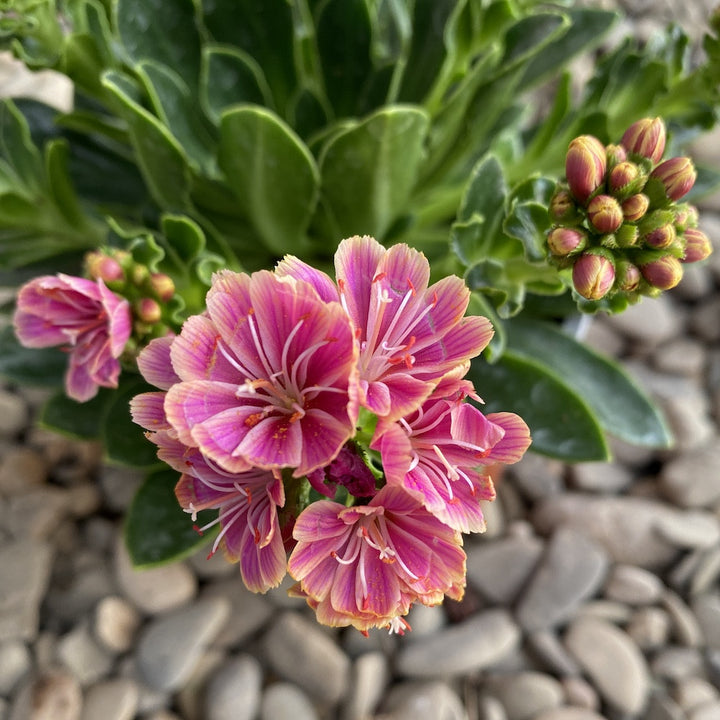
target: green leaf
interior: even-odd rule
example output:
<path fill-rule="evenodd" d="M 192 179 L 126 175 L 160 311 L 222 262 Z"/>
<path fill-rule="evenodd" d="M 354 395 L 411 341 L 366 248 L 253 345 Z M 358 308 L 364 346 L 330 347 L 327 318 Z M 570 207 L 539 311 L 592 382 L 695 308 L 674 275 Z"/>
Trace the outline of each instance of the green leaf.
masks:
<path fill-rule="evenodd" d="M 477 392 L 486 401 L 482 408 L 484 413 L 507 411 L 515 412 L 523 418 L 530 428 L 532 437 L 532 450 L 567 462 L 604 461 L 609 459 L 609 452 L 601 429 L 591 410 L 582 397 L 562 381 L 550 368 L 535 361 L 506 350 L 501 359 L 491 365 L 479 359 L 473 361 L 468 377 L 473 383 Z"/>
<path fill-rule="evenodd" d="M 177 472 L 167 468 L 150 473 L 139 488 L 128 510 L 124 526 L 124 537 L 133 565 L 138 568 L 148 568 L 180 560 L 193 553 L 212 539 L 217 531 L 210 531 L 201 536 L 193 527 L 194 524 L 189 515 L 182 510 L 174 494 L 174 489 L 179 477 Z M 197 525 L 202 525 L 212 519 L 212 513 L 208 511 L 198 513 Z"/>
<path fill-rule="evenodd" d="M 20 187 L 37 192 L 41 189 L 43 173 L 41 156 L 31 139 L 29 128 L 26 119 L 11 100 L 3 100 L 0 104 L 0 158 L 3 168 L 11 171 Z"/>
<path fill-rule="evenodd" d="M 82 439 L 96 439 L 100 437 L 104 417 L 113 398 L 114 393 L 111 389 L 101 388 L 96 396 L 88 401 L 80 403 L 70 398 L 63 392 L 57 393 L 44 405 L 39 420 L 43 427 L 74 437 Z"/>
<path fill-rule="evenodd" d="M 564 333 L 555 325 L 518 317 L 507 323 L 508 343 L 513 352 L 535 360 L 553 368 L 585 401 L 592 409 L 604 430 L 631 444 L 653 447 L 669 447 L 672 443 L 672 437 L 659 411 L 650 400 L 618 365 L 609 359 L 594 352 Z"/>
<path fill-rule="evenodd" d="M 505 51 L 499 66 L 502 72 L 506 72 L 514 66 L 527 61 L 530 57 L 537 57 L 538 53 L 561 34 L 569 25 L 569 20 L 564 14 L 545 12 L 530 15 L 520 19 L 508 29 L 505 35 Z"/>
<path fill-rule="evenodd" d="M 46 170 L 52 197 L 59 210 L 68 222 L 78 228 L 85 226 L 87 221 L 80 207 L 76 193 L 68 174 L 69 143 L 63 139 L 55 139 L 47 144 L 45 148 L 45 154 Z"/>
<path fill-rule="evenodd" d="M 526 258 L 530 261 L 543 261 L 546 255 L 544 247 L 545 243 L 546 233 L 550 226 L 550 222 L 547 207 L 535 202 L 523 202 L 514 204 L 503 224 L 503 229 L 506 234 L 521 241 L 525 250 Z"/>
<path fill-rule="evenodd" d="M 244 106 L 226 111 L 222 116 L 218 162 L 243 211 L 270 249 L 280 255 L 290 252 L 301 253 L 306 243 L 306 231 L 317 201 L 319 182 L 318 169 L 308 149 L 288 125 L 269 110 L 252 106 Z"/>
<path fill-rule="evenodd" d="M 319 161 L 322 180 L 321 208 L 319 215 L 326 228 L 326 235 L 337 240 L 356 234 L 369 234 L 381 240 L 396 219 L 403 214 L 417 178 L 418 169 L 424 153 L 423 145 L 428 131 L 429 119 L 426 113 L 418 108 L 397 105 L 379 110 L 363 122 L 332 137 L 324 148 Z"/>
<path fill-rule="evenodd" d="M 56 348 L 38 349 L 24 348 L 18 341 L 11 326 L 6 326 L 0 330 L 0 374 L 9 380 L 21 384 L 54 387 L 61 387 L 67 365 L 67 355 Z"/>

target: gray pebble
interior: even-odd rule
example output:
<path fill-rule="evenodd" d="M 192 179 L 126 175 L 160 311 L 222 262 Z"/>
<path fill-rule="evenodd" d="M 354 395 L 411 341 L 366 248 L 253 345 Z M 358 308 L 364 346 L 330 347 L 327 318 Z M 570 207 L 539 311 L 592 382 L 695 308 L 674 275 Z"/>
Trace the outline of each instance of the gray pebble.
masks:
<path fill-rule="evenodd" d="M 139 695 L 137 685 L 131 680 L 124 678 L 119 678 L 95 684 L 86 690 L 82 711 L 81 720 L 133 720 L 137 709 Z"/>
<path fill-rule="evenodd" d="M 536 716 L 533 720 L 607 720 L 605 717 L 589 709 L 567 706 L 548 710 Z"/>
<path fill-rule="evenodd" d="M 205 706 L 206 694 L 206 687 L 215 673 L 227 662 L 228 656 L 225 650 L 212 646 L 204 650 L 195 664 L 191 674 L 184 682 L 182 687 L 175 695 L 175 707 L 182 715 L 185 720 L 205 720 L 206 712 Z"/>
<path fill-rule="evenodd" d="M 652 658 L 650 664 L 652 674 L 658 678 L 673 681 L 686 677 L 703 675 L 703 657 L 697 648 L 669 645 L 656 652 Z"/>
<path fill-rule="evenodd" d="M 250 655 L 243 654 L 226 661 L 212 676 L 207 686 L 205 694 L 205 719 L 210 720 L 254 720 L 259 709 L 262 683 L 262 670 L 258 661 Z"/>
<path fill-rule="evenodd" d="M 230 604 L 228 600 L 220 598 L 199 601 L 188 607 L 179 609 L 151 621 L 142 632 L 136 650 L 138 670 L 143 681 L 153 689 L 164 691 L 179 689 L 191 674 L 205 647 L 210 644 L 222 629 L 230 613 Z"/>
<path fill-rule="evenodd" d="M 375 718 L 378 720 L 467 720 L 465 709 L 458 695 L 444 682 L 436 681 L 418 683 L 404 683 L 394 686 L 388 695 L 384 704 L 385 713 Z"/>
<path fill-rule="evenodd" d="M 263 645 L 266 659 L 271 668 L 282 677 L 298 685 L 316 699 L 331 704 L 337 703 L 347 691 L 350 671 L 350 661 L 330 636 L 314 621 L 309 621 L 294 612 L 285 612 L 271 624 L 263 639 Z"/>
<path fill-rule="evenodd" d="M 587 602 L 580 606 L 575 617 L 582 617 L 602 620 L 618 625 L 628 623 L 632 615 L 632 608 L 625 603 L 611 600 L 595 599 Z"/>
<path fill-rule="evenodd" d="M 686 717 L 679 705 L 662 690 L 655 690 L 651 695 L 646 712 L 646 717 L 642 720 L 686 720 Z"/>
<path fill-rule="evenodd" d="M 709 681 L 696 677 L 689 677 L 687 678 L 682 678 L 675 683 L 672 693 L 674 699 L 682 709 L 686 713 L 698 706 L 718 699 L 718 691 Z"/>
<path fill-rule="evenodd" d="M 373 714 L 381 698 L 390 676 L 390 670 L 387 657 L 384 653 L 376 651 L 365 653 L 354 660 L 352 667 L 348 695 L 343 705 L 342 720 L 363 720 Z M 272 720 L 269 716 L 267 720 Z"/>
<path fill-rule="evenodd" d="M 681 320 L 669 295 L 665 294 L 651 300 L 646 298 L 621 313 L 609 316 L 606 320 L 611 327 L 619 331 L 632 340 L 646 347 L 650 347 L 658 345 L 677 336 L 680 332 L 682 327 Z"/>
<path fill-rule="evenodd" d="M 715 299 L 706 300 L 695 309 L 691 316 L 691 327 L 699 336 L 709 343 L 715 342 L 720 340 L 720 323 L 718 323 L 718 317 L 720 317 L 720 298 L 713 298 Z"/>
<path fill-rule="evenodd" d="M 118 465 L 102 465 L 99 480 L 105 503 L 111 510 L 118 512 L 125 512 L 129 507 L 143 479 L 142 473 L 134 469 Z"/>
<path fill-rule="evenodd" d="M 720 436 L 715 435 L 703 446 L 682 454 L 665 464 L 660 475 L 660 486 L 664 494 L 672 502 L 683 507 L 710 507 L 720 500 Z"/>
<path fill-rule="evenodd" d="M 294 684 L 286 682 L 276 682 L 269 686 L 264 692 L 261 703 L 260 720 L 318 720 L 319 716 L 314 706 L 305 693 Z"/>
<path fill-rule="evenodd" d="M 707 359 L 703 344 L 689 338 L 677 338 L 659 347 L 653 355 L 653 361 L 655 366 L 659 371 L 669 373 L 694 377 L 700 375 L 705 367 Z"/>
<path fill-rule="evenodd" d="M 10 448 L 1 454 L 0 463 L 0 494 L 8 496 L 22 494 L 43 485 L 47 479 L 48 470 L 45 460 L 37 450 L 23 446 Z"/>
<path fill-rule="evenodd" d="M 600 707 L 600 699 L 596 689 L 584 678 L 580 676 L 567 676 L 560 679 L 564 695 L 566 704 L 594 711 L 598 711 Z"/>
<path fill-rule="evenodd" d="M 650 687 L 650 677 L 645 659 L 639 649 L 627 634 L 615 626 L 605 621 L 590 618 L 576 620 L 571 623 L 565 636 L 565 642 L 569 650 L 585 670 L 602 697 L 609 705 L 622 712 L 638 715 L 646 704 Z"/>
<path fill-rule="evenodd" d="M 79 720 L 83 701 L 80 685 L 73 675 L 64 671 L 54 670 L 37 677 L 23 686 L 15 698 L 11 710 L 10 720 Z"/>
<path fill-rule="evenodd" d="M 57 648 L 58 659 L 71 671 L 83 686 L 92 684 L 104 677 L 109 673 L 113 665 L 113 655 L 100 645 L 93 636 L 86 621 L 81 621 L 78 625 L 60 639 Z"/>
<path fill-rule="evenodd" d="M 677 547 L 682 548 L 707 548 L 717 544 L 720 539 L 720 518 L 713 513 L 700 510 L 694 511 L 672 511 L 659 517 L 656 524 L 657 534 Z"/>
<path fill-rule="evenodd" d="M 663 594 L 661 603 L 668 613 L 672 624 L 672 630 L 671 635 L 682 645 L 693 647 L 698 647 L 705 643 L 702 631 L 698 622 L 695 616 L 691 610 L 680 596 L 670 590 L 666 590 Z"/>
<path fill-rule="evenodd" d="M 693 613 L 699 625 L 704 643 L 710 648 L 716 649 L 720 649 L 720 593 L 716 590 L 715 592 L 699 595 L 693 599 L 691 604 Z"/>
<path fill-rule="evenodd" d="M 524 496 L 532 500 L 537 500 L 544 497 L 560 493 L 563 488 L 563 481 L 564 465 L 558 461 L 543 457 L 535 453 L 530 452 L 525 454 L 521 461 L 507 470 L 512 476 L 513 482 Z"/>
<path fill-rule="evenodd" d="M 503 706 L 507 715 L 508 720 L 530 720 L 536 715 L 546 710 L 559 707 L 563 703 L 564 694 L 561 684 L 552 676 L 538 672 L 527 671 L 514 674 L 507 674 L 500 676 L 490 676 L 485 682 L 486 691 L 498 698 Z"/>
<path fill-rule="evenodd" d="M 611 494 L 619 492 L 630 486 L 633 481 L 633 473 L 626 467 L 616 462 L 588 462 L 572 465 L 570 469 L 570 475 L 573 486 L 578 489 L 585 491 Z"/>
<path fill-rule="evenodd" d="M 626 627 L 627 633 L 643 651 L 654 650 L 665 645 L 670 635 L 670 619 L 667 612 L 657 607 L 643 607 L 634 612 Z"/>
<path fill-rule="evenodd" d="M 478 699 L 478 703 L 477 714 L 481 720 L 507 720 L 507 714 L 501 702 L 493 696 L 482 693 Z"/>
<path fill-rule="evenodd" d="M 581 674 L 581 670 L 574 658 L 570 655 L 554 630 L 541 630 L 527 634 L 526 639 L 527 643 L 534 656 L 541 660 L 545 668 L 559 676 L 575 676 Z"/>
<path fill-rule="evenodd" d="M 688 720 L 717 720 L 720 716 L 720 701 L 717 700 L 711 701 L 693 709 L 687 715 Z"/>
<path fill-rule="evenodd" d="M 463 622 L 450 626 L 435 634 L 421 639 L 412 644 L 401 645 L 396 660 L 396 666 L 399 673 L 406 676 L 424 678 L 438 676 L 451 676 L 467 674 L 491 666 L 512 652 L 519 646 L 520 630 L 506 610 L 500 609 L 493 609 L 480 612 Z"/>
<path fill-rule="evenodd" d="M 569 527 L 561 527 L 556 530 L 546 548 L 545 553 L 521 597 L 516 609 L 516 616 L 521 626 L 527 630 L 536 630 L 559 624 L 571 616 L 582 601 L 592 596 L 603 582 L 608 563 L 607 556 L 602 547 L 577 530 Z"/>
<path fill-rule="evenodd" d="M 19 395 L 0 387 L 0 436 L 11 437 L 20 433 L 26 426 L 28 422 L 28 410 L 25 400 Z"/>
<path fill-rule="evenodd" d="M 49 540 L 69 512 L 69 496 L 66 490 L 56 487 L 45 486 L 9 498 L 7 504 L 6 525 L 11 534 L 18 538 L 23 537 L 28 537 L 37 541 Z"/>
<path fill-rule="evenodd" d="M 447 618 L 442 605 L 428 606 L 418 603 L 412 606 L 406 618 L 413 631 L 407 635 L 407 641 L 412 642 L 421 637 L 433 634 L 447 624 Z"/>
<path fill-rule="evenodd" d="M 700 552 L 698 561 L 693 570 L 690 585 L 690 595 L 697 595 L 707 592 L 720 578 L 720 547 L 712 547 Z"/>
<path fill-rule="evenodd" d="M 663 583 L 657 576 L 642 568 L 625 564 L 616 564 L 610 571 L 604 590 L 604 594 L 606 598 L 633 605 L 649 605 L 658 601 L 662 595 Z"/>
<path fill-rule="evenodd" d="M 0 643 L 0 696 L 9 696 L 15 688 L 29 673 L 32 668 L 32 659 L 26 644 L 17 638 Z"/>
<path fill-rule="evenodd" d="M 106 649 L 114 653 L 123 653 L 131 648 L 137 631 L 140 625 L 141 619 L 135 607 L 123 598 L 115 596 L 107 596 L 100 601 L 95 609 L 93 627 L 94 635 Z"/>
<path fill-rule="evenodd" d="M 476 543 L 469 543 L 467 547 L 467 572 L 468 582 L 490 601 L 502 604 L 511 604 L 535 567 L 543 549 L 543 542 L 537 537 L 506 537 L 491 541 Z"/>

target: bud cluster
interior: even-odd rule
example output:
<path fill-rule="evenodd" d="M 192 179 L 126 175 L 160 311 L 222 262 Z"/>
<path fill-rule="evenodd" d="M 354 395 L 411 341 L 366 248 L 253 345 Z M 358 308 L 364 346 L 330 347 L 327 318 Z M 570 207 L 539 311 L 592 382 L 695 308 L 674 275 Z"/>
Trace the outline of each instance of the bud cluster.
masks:
<path fill-rule="evenodd" d="M 691 160 L 683 156 L 663 160 L 667 130 L 661 118 L 645 118 L 634 123 L 625 132 L 620 143 L 605 146 L 594 136 L 584 135 L 571 140 L 566 157 L 566 183 L 559 185 L 550 202 L 549 213 L 553 224 L 546 238 L 550 261 L 559 268 L 571 268 L 574 288 L 585 299 L 596 300 L 622 293 L 633 302 L 643 295 L 654 296 L 678 284 L 683 275 L 683 264 L 704 260 L 712 251 L 710 240 L 697 226 L 698 212 L 693 206 L 678 201 L 690 191 L 696 179 L 696 172 Z"/>
<path fill-rule="evenodd" d="M 147 266 L 137 262 L 129 252 L 110 248 L 88 252 L 85 257 L 85 269 L 88 276 L 95 280 L 101 280 L 110 290 L 129 301 L 133 319 L 133 337 L 140 344 L 145 344 L 149 339 L 167 334 L 169 322 L 168 311 L 168 302 L 175 296 L 175 286 L 173 281 L 167 274 L 150 271 Z"/>

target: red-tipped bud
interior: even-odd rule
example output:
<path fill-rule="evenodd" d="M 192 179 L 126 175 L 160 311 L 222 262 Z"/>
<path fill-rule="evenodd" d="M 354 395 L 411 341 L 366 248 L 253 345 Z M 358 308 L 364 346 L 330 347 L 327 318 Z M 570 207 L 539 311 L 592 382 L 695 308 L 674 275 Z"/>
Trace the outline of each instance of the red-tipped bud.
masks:
<path fill-rule="evenodd" d="M 606 150 L 607 170 L 611 169 L 618 164 L 627 160 L 627 154 L 626 150 L 622 145 L 614 144 L 610 144 L 606 146 Z"/>
<path fill-rule="evenodd" d="M 612 262 L 602 255 L 587 253 L 580 256 L 574 264 L 572 273 L 573 285 L 579 294 L 589 300 L 598 300 L 605 296 L 612 286 L 615 279 L 615 272 Z"/>
<path fill-rule="evenodd" d="M 618 264 L 616 271 L 616 287 L 620 290 L 626 292 L 632 292 L 636 290 L 640 284 L 641 276 L 640 270 L 637 266 L 631 263 L 624 261 Z"/>
<path fill-rule="evenodd" d="M 666 224 L 649 232 L 643 236 L 643 241 L 650 247 L 656 249 L 663 249 L 669 247 L 676 239 L 677 235 L 674 225 L 670 224 Z"/>
<path fill-rule="evenodd" d="M 697 208 L 694 206 L 685 204 L 677 206 L 675 214 L 675 219 L 674 223 L 677 231 L 682 233 L 689 228 L 693 228 L 697 226 L 699 215 Z"/>
<path fill-rule="evenodd" d="M 587 210 L 588 218 L 595 229 L 602 233 L 606 234 L 615 232 L 619 228 L 622 223 L 624 218 L 622 208 L 616 199 L 608 195 L 601 194 L 594 197 L 588 204 Z"/>
<path fill-rule="evenodd" d="M 107 283 L 119 281 L 124 279 L 124 272 L 120 264 L 114 258 L 99 252 L 91 252 L 86 255 L 85 262 L 88 273 L 94 280 L 101 280 Z"/>
<path fill-rule="evenodd" d="M 607 165 L 605 148 L 598 139 L 590 135 L 583 135 L 571 141 L 566 157 L 566 177 L 572 194 L 580 203 L 585 204 L 592 193 L 599 189 L 603 185 Z"/>
<path fill-rule="evenodd" d="M 552 197 L 549 204 L 548 210 L 551 220 L 557 223 L 572 222 L 578 219 L 578 210 L 575 201 L 568 189 L 563 188 L 559 188 Z"/>
<path fill-rule="evenodd" d="M 556 256 L 564 257 L 572 253 L 581 251 L 586 246 L 586 236 L 584 232 L 575 228 L 556 227 L 550 231 L 547 241 L 551 253 Z"/>
<path fill-rule="evenodd" d="M 153 273 L 150 277 L 150 285 L 153 291 L 161 301 L 166 302 L 174 296 L 175 292 L 175 286 L 173 280 L 167 275 L 163 273 Z"/>
<path fill-rule="evenodd" d="M 653 118 L 644 118 L 634 123 L 627 129 L 622 138 L 622 145 L 630 152 L 649 159 L 655 164 L 659 163 L 664 153 L 666 141 L 666 131 L 664 122 L 660 117 Z"/>
<path fill-rule="evenodd" d="M 160 321 L 162 317 L 162 311 L 158 302 L 151 298 L 141 298 L 135 305 L 135 309 L 138 319 L 147 324 L 154 324 Z"/>
<path fill-rule="evenodd" d="M 645 179 L 639 167 L 634 163 L 627 160 L 616 165 L 610 172 L 608 176 L 608 189 L 610 193 L 619 198 L 623 199 L 641 190 L 645 183 Z"/>
<path fill-rule="evenodd" d="M 659 180 L 663 185 L 667 198 L 673 201 L 676 201 L 688 193 L 693 186 L 697 176 L 693 163 L 688 157 L 674 157 L 663 162 L 652 170 L 650 177 Z"/>
<path fill-rule="evenodd" d="M 643 276 L 650 285 L 660 290 L 668 290 L 676 286 L 682 278 L 683 270 L 680 261 L 670 255 L 666 255 L 641 265 L 640 269 Z"/>
<path fill-rule="evenodd" d="M 689 228 L 684 232 L 685 251 L 681 262 L 688 263 L 698 262 L 707 258 L 713 251 L 712 245 L 706 234 L 696 228 Z"/>
<path fill-rule="evenodd" d="M 645 194 L 639 193 L 629 197 L 621 203 L 621 206 L 625 220 L 632 222 L 636 221 L 643 217 L 649 208 L 650 202 L 649 198 Z"/>

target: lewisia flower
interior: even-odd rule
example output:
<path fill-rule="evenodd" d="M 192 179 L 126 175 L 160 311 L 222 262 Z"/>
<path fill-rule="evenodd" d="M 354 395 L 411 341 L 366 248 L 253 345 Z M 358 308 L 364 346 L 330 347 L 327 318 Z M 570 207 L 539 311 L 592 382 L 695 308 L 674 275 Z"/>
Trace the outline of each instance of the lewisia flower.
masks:
<path fill-rule="evenodd" d="M 64 385 L 68 396 L 77 401 L 84 402 L 95 396 L 99 387 L 117 387 L 120 370 L 119 359 L 131 334 L 131 316 L 128 302 L 108 289 L 102 280 L 94 281 L 78 277 L 61 274 L 55 276 L 44 276 L 33 279 L 20 289 L 14 319 L 15 334 L 25 347 L 38 348 L 57 346 L 70 350 L 70 357 Z"/>
<path fill-rule="evenodd" d="M 320 295 L 328 299 L 339 297 L 352 322 L 359 347 L 360 403 L 379 417 L 395 420 L 417 409 L 433 390 L 438 381 L 444 374 L 482 352 L 492 338 L 493 328 L 485 317 L 464 317 L 471 294 L 462 279 L 451 275 L 428 287 L 430 272 L 429 263 L 422 253 L 404 244 L 399 244 L 386 249 L 372 237 L 354 237 L 341 241 L 335 256 L 337 290 L 328 276 L 291 257 L 281 262 L 275 272 L 311 282 Z"/>
<path fill-rule="evenodd" d="M 349 507 L 327 500 L 318 501 L 307 507 L 298 518 L 293 531 L 297 544 L 288 562 L 289 572 L 299 583 L 295 593 L 307 598 L 308 603 L 315 608 L 319 621 L 332 626 L 352 625 L 364 631 L 376 626 L 400 630 L 406 625 L 402 619 L 414 601 L 430 605 L 439 603 L 445 594 L 455 599 L 461 599 L 465 582 L 465 554 L 461 546 L 460 535 L 428 512 L 421 503 L 403 489 L 387 485 L 365 505 Z"/>

